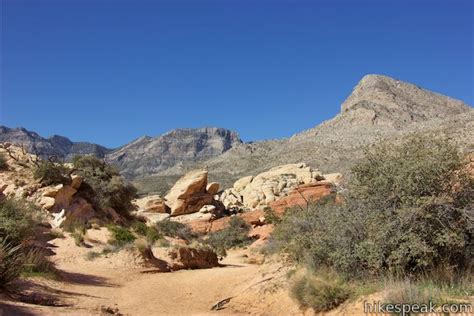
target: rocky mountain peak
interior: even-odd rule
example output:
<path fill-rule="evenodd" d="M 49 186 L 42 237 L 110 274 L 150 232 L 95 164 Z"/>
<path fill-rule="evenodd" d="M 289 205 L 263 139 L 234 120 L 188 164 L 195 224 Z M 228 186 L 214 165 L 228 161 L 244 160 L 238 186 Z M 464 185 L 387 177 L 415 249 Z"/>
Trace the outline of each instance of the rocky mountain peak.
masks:
<path fill-rule="evenodd" d="M 341 115 L 347 115 L 352 117 L 351 122 L 359 121 L 365 123 L 369 123 L 373 125 L 389 125 L 393 127 L 401 127 L 414 122 L 424 121 L 435 118 L 443 118 L 463 113 L 469 111 L 470 107 L 463 102 L 446 96 L 435 93 L 412 84 L 388 77 L 380 75 L 365 75 L 355 87 L 349 97 L 345 100 L 341 106 Z"/>
<path fill-rule="evenodd" d="M 62 159 L 69 160 L 75 155 L 89 155 L 91 154 L 100 157 L 104 157 L 110 150 L 102 146 L 85 142 L 74 142 L 64 136 L 55 135 L 45 138 L 34 132 L 21 127 L 19 128 L 9 128 L 4 126 L 0 126 L 0 142 L 8 142 L 22 146 L 29 152 L 37 154 L 42 157 L 45 158 L 52 156 Z"/>
<path fill-rule="evenodd" d="M 186 161 L 195 161 L 207 158 L 215 157 L 225 152 L 238 144 L 242 143 L 237 133 L 223 128 L 211 127 L 204 127 L 202 128 L 187 128 L 175 129 L 157 137 L 142 137 L 116 150 L 107 156 L 108 161 L 118 166 L 126 176 L 135 177 L 158 172 L 169 168 Z"/>

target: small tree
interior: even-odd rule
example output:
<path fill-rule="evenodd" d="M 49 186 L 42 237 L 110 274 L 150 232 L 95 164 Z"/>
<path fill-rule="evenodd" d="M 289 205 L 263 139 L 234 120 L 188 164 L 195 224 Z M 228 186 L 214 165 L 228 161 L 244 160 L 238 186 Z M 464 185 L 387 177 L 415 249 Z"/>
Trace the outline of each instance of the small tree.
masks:
<path fill-rule="evenodd" d="M 78 194 L 83 196 L 94 204 L 94 206 L 100 209 L 104 209 L 110 207 L 117 211 L 119 214 L 128 215 L 133 206 L 131 202 L 136 196 L 137 191 L 134 186 L 125 182 L 123 178 L 116 169 L 98 158 L 91 156 L 77 156 L 73 158 L 73 165 L 77 173 L 81 175 L 84 179 Z"/>
<path fill-rule="evenodd" d="M 66 184 L 70 182 L 69 173 L 68 175 L 69 169 L 62 164 L 44 160 L 38 163 L 34 170 L 33 175 L 35 179 L 39 180 L 41 184 L 45 186 L 59 184 Z"/>

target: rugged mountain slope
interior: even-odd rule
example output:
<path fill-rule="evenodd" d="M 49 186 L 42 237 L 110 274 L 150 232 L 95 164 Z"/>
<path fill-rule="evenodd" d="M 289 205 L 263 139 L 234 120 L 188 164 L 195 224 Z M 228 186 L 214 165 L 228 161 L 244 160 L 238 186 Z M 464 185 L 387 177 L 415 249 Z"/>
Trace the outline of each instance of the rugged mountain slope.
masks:
<path fill-rule="evenodd" d="M 162 171 L 183 162 L 189 162 L 194 163 L 200 160 L 206 159 L 217 156 L 237 145 L 241 143 L 238 134 L 232 131 L 220 128 L 208 127 L 207 128 L 191 129 L 177 129 L 155 138 L 144 136 L 114 151 L 107 156 L 107 160 L 119 167 L 124 175 L 130 178 L 138 177 Z"/>
<path fill-rule="evenodd" d="M 93 155 L 103 158 L 119 167 L 124 175 L 132 179 L 159 172 L 184 162 L 194 163 L 220 155 L 233 147 L 242 143 L 237 133 L 226 129 L 211 127 L 192 129 L 177 129 L 157 137 L 144 136 L 121 147 L 113 150 L 94 144 L 82 142 L 72 142 L 68 138 L 56 135 L 48 138 L 44 138 L 34 132 L 21 128 L 11 128 L 0 126 L 0 142 L 9 142 L 23 146 L 28 152 L 35 153 L 45 158 L 52 156 L 67 160 L 71 159 L 75 155 Z"/>
<path fill-rule="evenodd" d="M 223 154 L 204 162 L 175 166 L 151 177 L 137 181 L 137 185 L 144 191 L 164 191 L 170 183 L 187 170 L 206 165 L 212 182 L 215 179 L 227 186 L 240 177 L 247 175 L 254 175 L 272 167 L 286 163 L 304 162 L 327 173 L 336 171 L 346 173 L 355 161 L 359 159 L 367 146 L 386 139 L 400 139 L 412 133 L 424 133 L 436 136 L 446 136 L 458 142 L 461 147 L 467 150 L 474 150 L 474 110 L 461 101 L 425 90 L 414 85 L 380 75 L 368 75 L 363 78 L 343 104 L 341 111 L 336 117 L 290 138 L 277 141 L 266 141 L 236 146 Z"/>
<path fill-rule="evenodd" d="M 37 154 L 42 157 L 45 158 L 52 156 L 62 159 L 70 160 L 75 155 L 87 155 L 91 154 L 102 158 L 111 150 L 102 146 L 86 142 L 73 142 L 65 137 L 55 135 L 48 138 L 44 138 L 34 132 L 21 128 L 9 128 L 4 126 L 0 126 L 0 142 L 8 142 L 24 146 L 25 149 L 29 152 Z"/>
<path fill-rule="evenodd" d="M 458 142 L 461 147 L 468 151 L 474 150 L 474 110 L 461 101 L 426 90 L 414 85 L 380 75 L 366 75 L 357 85 L 341 106 L 341 112 L 332 119 L 287 139 L 258 142 L 243 144 L 235 132 L 220 128 L 178 129 L 154 138 L 145 136 L 115 150 L 110 150 L 98 145 L 87 143 L 75 143 L 64 137 L 56 136 L 46 139 L 33 132 L 21 128 L 15 129 L 0 127 L 0 142 L 6 141 L 25 145 L 28 150 L 44 156 L 54 155 L 68 159 L 75 154 L 92 154 L 105 158 L 110 162 L 116 164 L 129 179 L 134 179 L 138 187 L 144 192 L 156 192 L 163 193 L 185 172 L 198 167 L 208 166 L 211 181 L 218 180 L 225 188 L 242 176 L 259 173 L 271 167 L 287 163 L 304 162 L 327 173 L 336 171 L 346 173 L 355 161 L 360 157 L 367 146 L 386 139 L 402 139 L 407 135 L 414 133 L 423 133 L 435 136 L 446 136 Z"/>

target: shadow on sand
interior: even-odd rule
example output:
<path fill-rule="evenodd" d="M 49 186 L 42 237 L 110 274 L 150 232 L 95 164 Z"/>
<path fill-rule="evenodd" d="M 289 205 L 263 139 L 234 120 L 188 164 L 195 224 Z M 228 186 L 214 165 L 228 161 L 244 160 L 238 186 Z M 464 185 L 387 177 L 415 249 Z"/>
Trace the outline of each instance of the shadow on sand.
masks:
<path fill-rule="evenodd" d="M 88 274 L 63 271 L 62 271 L 60 272 L 61 280 L 62 282 L 76 284 L 93 286 L 108 287 L 119 287 L 118 285 L 113 283 L 109 282 L 107 278 L 102 277 Z"/>

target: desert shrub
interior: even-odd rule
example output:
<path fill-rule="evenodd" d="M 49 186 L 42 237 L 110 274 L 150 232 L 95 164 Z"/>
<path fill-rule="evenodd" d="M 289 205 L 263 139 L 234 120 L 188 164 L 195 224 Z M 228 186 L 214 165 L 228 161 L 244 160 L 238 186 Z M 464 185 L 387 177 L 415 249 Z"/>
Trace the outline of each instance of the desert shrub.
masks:
<path fill-rule="evenodd" d="M 296 299 L 300 305 L 305 308 L 311 308 L 316 312 L 324 312 L 332 309 L 340 305 L 350 297 L 351 293 L 343 281 L 333 275 L 327 275 L 319 278 L 313 275 L 307 273 L 302 276 L 298 277 L 291 288 L 291 296 Z"/>
<path fill-rule="evenodd" d="M 17 200 L 10 198 L 5 198 L 0 201 L 0 239 L 7 240 L 15 245 L 19 244 L 28 238 L 33 235 L 33 225 L 34 223 L 32 215 L 34 211 L 33 206 L 26 202 L 21 200 Z"/>
<path fill-rule="evenodd" d="M 81 196 L 92 202 L 95 207 L 99 209 L 104 209 L 110 207 L 122 215 L 128 216 L 129 212 L 134 208 L 131 202 L 136 196 L 136 190 L 132 185 L 125 182 L 123 178 L 115 168 L 101 160 L 92 156 L 74 156 L 73 163 L 76 172 L 84 178 L 84 180 L 77 195 Z"/>
<path fill-rule="evenodd" d="M 247 245 L 251 243 L 253 239 L 247 236 L 251 227 L 241 217 L 235 216 L 230 218 L 229 226 L 219 231 L 208 234 L 208 237 L 205 241 L 208 245 L 212 247 L 217 254 L 222 256 L 226 254 L 226 250 L 236 247 L 241 247 Z"/>
<path fill-rule="evenodd" d="M 148 230 L 148 226 L 143 222 L 139 221 L 134 221 L 136 222 L 132 223 L 132 226 L 131 226 L 134 232 L 136 232 L 138 235 L 145 236 Z"/>
<path fill-rule="evenodd" d="M 8 242 L 4 239 L 0 238 L 0 289 L 7 290 L 8 286 L 20 276 L 22 270 L 24 259 L 24 255 L 21 245 L 14 245 L 10 242 Z"/>
<path fill-rule="evenodd" d="M 44 160 L 45 161 L 40 161 L 33 171 L 33 175 L 35 179 L 39 180 L 41 184 L 45 186 L 59 184 L 67 184 L 70 182 L 70 178 L 68 174 L 69 171 L 68 168 L 61 164 L 48 161 Z"/>
<path fill-rule="evenodd" d="M 57 278 L 57 270 L 54 265 L 47 257 L 44 249 L 33 247 L 25 251 L 24 261 L 23 262 L 22 275 L 30 277 L 37 276 L 52 278 Z"/>
<path fill-rule="evenodd" d="M 71 234 L 71 235 L 73 238 L 76 245 L 77 246 L 84 246 L 84 240 L 86 232 L 86 230 L 84 226 L 80 227 L 79 226 L 75 228 Z"/>
<path fill-rule="evenodd" d="M 414 275 L 419 276 L 439 268 L 448 267 L 454 271 L 461 271 L 470 267 L 473 254 L 473 182 L 463 171 L 463 161 L 461 155 L 449 142 L 416 137 L 401 144 L 379 145 L 369 151 L 364 159 L 354 167 L 349 193 L 343 197 L 344 203 L 336 203 L 331 197 L 305 208 L 296 208 L 287 212 L 273 234 L 273 246 L 287 253 L 294 260 L 307 263 L 314 267 L 329 266 L 354 277 L 356 267 L 360 275 L 375 275 L 388 274 L 396 276 Z"/>
<path fill-rule="evenodd" d="M 112 234 L 112 238 L 114 238 L 109 242 L 112 244 L 120 247 L 131 243 L 135 241 L 136 237 L 127 229 L 123 227 L 111 225 L 107 227 Z"/>
<path fill-rule="evenodd" d="M 50 272 L 54 269 L 53 264 L 48 261 L 44 252 L 35 247 L 27 246 L 30 239 L 34 239 L 35 228 L 36 224 L 35 215 L 38 210 L 34 206 L 27 202 L 22 200 L 16 200 L 9 198 L 0 199 L 0 288 L 6 289 L 6 287 L 23 273 L 32 272 Z"/>
<path fill-rule="evenodd" d="M 162 237 L 162 236 L 155 227 L 150 227 L 145 224 L 145 223 L 138 221 L 137 221 L 132 224 L 132 229 L 139 235 L 145 237 L 147 241 L 151 244 L 153 244 Z"/>
<path fill-rule="evenodd" d="M 265 207 L 263 210 L 265 215 L 265 222 L 271 224 L 278 224 L 281 222 L 281 218 L 275 213 L 273 209 L 269 207 Z"/>
<path fill-rule="evenodd" d="M 2 152 L 1 154 L 0 152 L 0 170 L 4 170 L 8 168 L 7 160 Z"/>
<path fill-rule="evenodd" d="M 166 220 L 158 222 L 155 226 L 157 230 L 161 235 L 170 237 L 179 238 L 189 241 L 197 237 L 188 226 L 182 223 L 174 221 Z"/>

